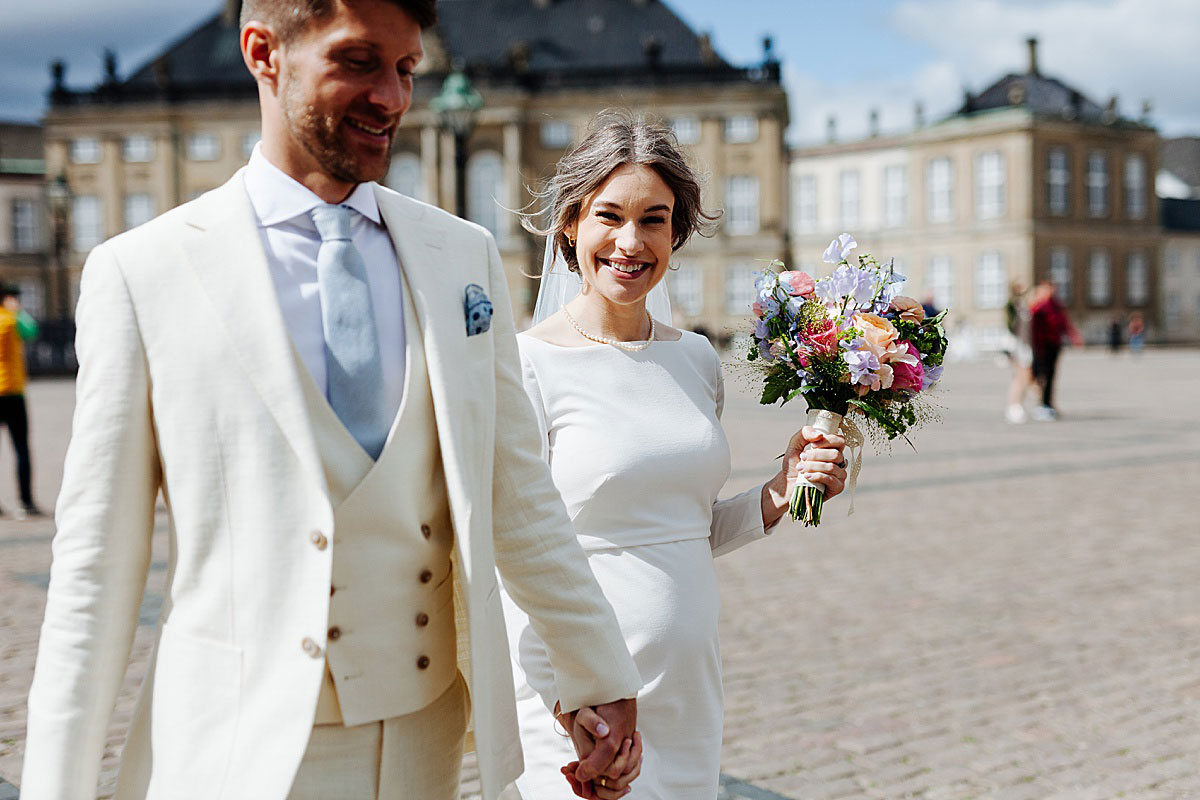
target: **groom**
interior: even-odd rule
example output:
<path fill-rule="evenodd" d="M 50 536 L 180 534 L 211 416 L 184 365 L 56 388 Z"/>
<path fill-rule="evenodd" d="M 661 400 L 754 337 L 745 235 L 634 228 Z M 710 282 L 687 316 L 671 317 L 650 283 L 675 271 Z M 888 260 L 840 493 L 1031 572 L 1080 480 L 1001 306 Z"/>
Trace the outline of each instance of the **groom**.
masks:
<path fill-rule="evenodd" d="M 506 282 L 495 244 L 485 230 L 372 183 L 386 172 L 395 129 L 411 102 L 412 73 L 422 56 L 421 31 L 436 22 L 435 0 L 244 0 L 240 41 L 243 58 L 259 84 L 263 139 L 247 166 L 222 187 L 96 248 L 87 261 L 78 313 L 77 408 L 58 506 L 50 587 L 29 708 L 23 799 L 83 800 L 94 796 L 106 730 L 136 629 L 160 490 L 166 505 L 170 550 L 157 640 L 123 752 L 116 797 L 281 800 L 288 798 L 457 798 L 461 751 L 473 735 L 485 799 L 495 798 L 522 768 L 496 567 L 550 649 L 562 709 L 594 708 L 608 723 L 577 777 L 595 778 L 633 732 L 640 677 L 581 551 L 536 445 L 536 427 L 521 385 Z"/>

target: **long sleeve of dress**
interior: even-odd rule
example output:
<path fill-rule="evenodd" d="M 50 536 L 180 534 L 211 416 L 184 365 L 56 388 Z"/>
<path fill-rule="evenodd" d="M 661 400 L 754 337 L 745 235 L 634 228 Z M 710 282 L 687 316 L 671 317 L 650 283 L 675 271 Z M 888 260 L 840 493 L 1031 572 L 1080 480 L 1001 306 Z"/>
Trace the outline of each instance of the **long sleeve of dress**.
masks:
<path fill-rule="evenodd" d="M 761 496 L 764 483 L 754 487 L 730 498 L 716 501 L 713 506 L 710 542 L 714 558 L 725 555 L 746 545 L 770 536 L 772 529 L 765 528 L 762 517 Z M 716 409 L 718 418 L 722 416 L 724 403 L 724 382 L 719 360 L 715 360 Z"/>

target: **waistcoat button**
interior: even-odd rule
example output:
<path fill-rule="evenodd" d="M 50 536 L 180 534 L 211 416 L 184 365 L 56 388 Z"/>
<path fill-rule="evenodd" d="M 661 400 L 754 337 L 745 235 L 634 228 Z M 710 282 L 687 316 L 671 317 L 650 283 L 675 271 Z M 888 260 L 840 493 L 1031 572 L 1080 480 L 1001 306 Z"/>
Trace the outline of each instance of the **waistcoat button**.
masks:
<path fill-rule="evenodd" d="M 301 643 L 302 648 L 306 654 L 315 659 L 321 657 L 321 649 L 310 637 L 305 637 Z"/>
<path fill-rule="evenodd" d="M 319 531 L 314 531 L 310 536 L 310 540 L 317 549 L 322 551 L 326 549 L 328 544 L 328 541 L 324 534 Z"/>
<path fill-rule="evenodd" d="M 336 640 L 340 638 L 341 632 L 339 627 L 333 626 L 328 630 L 327 635 L 329 640 Z"/>
<path fill-rule="evenodd" d="M 420 583 L 427 583 L 431 581 L 433 577 L 433 573 L 427 569 L 421 572 L 419 577 Z"/>
<path fill-rule="evenodd" d="M 422 655 L 417 660 L 417 668 L 421 670 L 427 669 L 430 663 L 429 657 Z"/>
<path fill-rule="evenodd" d="M 419 627 L 423 627 L 429 624 L 429 615 L 421 611 L 416 617 L 416 625 Z"/>
<path fill-rule="evenodd" d="M 420 529 L 422 534 L 426 539 L 430 539 L 432 535 L 432 531 L 431 527 L 427 524 L 422 524 Z"/>

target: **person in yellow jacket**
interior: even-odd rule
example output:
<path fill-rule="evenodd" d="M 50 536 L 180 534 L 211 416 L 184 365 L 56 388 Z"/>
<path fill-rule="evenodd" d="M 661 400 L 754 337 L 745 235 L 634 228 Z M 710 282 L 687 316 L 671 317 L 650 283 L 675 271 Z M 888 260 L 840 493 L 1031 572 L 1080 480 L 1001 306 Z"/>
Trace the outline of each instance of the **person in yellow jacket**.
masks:
<path fill-rule="evenodd" d="M 0 287 L 0 422 L 8 427 L 12 439 L 16 457 L 21 506 L 13 516 L 19 519 L 43 514 L 34 503 L 32 495 L 31 462 L 28 441 L 28 420 L 24 394 L 26 375 L 24 342 L 38 334 L 38 323 L 20 306 L 18 289 L 10 286 Z"/>

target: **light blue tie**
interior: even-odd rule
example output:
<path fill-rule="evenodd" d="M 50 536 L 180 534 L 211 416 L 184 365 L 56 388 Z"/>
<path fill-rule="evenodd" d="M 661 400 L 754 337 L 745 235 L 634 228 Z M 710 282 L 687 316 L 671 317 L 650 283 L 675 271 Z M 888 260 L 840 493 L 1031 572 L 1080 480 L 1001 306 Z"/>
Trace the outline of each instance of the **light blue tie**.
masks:
<path fill-rule="evenodd" d="M 350 433 L 373 459 L 377 459 L 383 448 L 390 426 L 385 404 L 381 357 L 365 262 L 351 240 L 351 208 L 339 205 L 321 205 L 309 212 L 322 240 L 317 256 L 318 278 L 327 366 L 327 394 L 332 408 Z"/>

